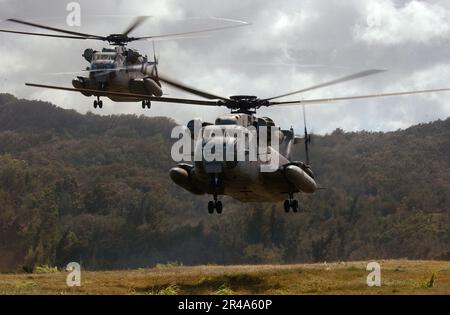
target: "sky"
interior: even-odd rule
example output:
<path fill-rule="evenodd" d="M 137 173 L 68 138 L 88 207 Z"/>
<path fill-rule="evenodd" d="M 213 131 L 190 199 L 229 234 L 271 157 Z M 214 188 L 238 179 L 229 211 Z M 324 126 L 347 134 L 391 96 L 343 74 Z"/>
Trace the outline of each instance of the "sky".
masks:
<path fill-rule="evenodd" d="M 153 35 L 230 25 L 214 18 L 226 18 L 250 22 L 249 26 L 211 33 L 206 36 L 155 42 L 160 60 L 159 71 L 186 84 L 224 96 L 243 94 L 257 95 L 262 98 L 297 90 L 367 69 L 387 69 L 384 73 L 282 99 L 289 100 L 332 97 L 437 88 L 450 88 L 450 2 L 437 0 L 422 1 L 392 0 L 230 0 L 226 1 L 216 0 L 101 0 L 89 1 L 79 0 L 82 22 L 80 27 L 69 27 L 66 23 L 68 1 L 54 0 L 0 0 L 0 29 L 38 31 L 35 29 L 6 22 L 6 18 L 20 18 L 67 29 L 104 35 L 122 32 L 135 16 L 148 15 L 152 17 L 132 35 Z M 49 101 L 61 107 L 85 113 L 90 111 L 104 115 L 115 114 L 132 114 L 154 116 L 169 116 L 182 125 L 194 117 L 213 122 L 217 116 L 229 112 L 226 108 L 206 108 L 197 106 L 153 103 L 151 110 L 142 110 L 140 103 L 116 103 L 105 99 L 103 109 L 93 109 L 91 99 L 75 93 L 37 89 L 23 86 L 25 82 L 49 84 L 71 87 L 72 73 L 57 75 L 53 73 L 80 71 L 89 65 L 81 56 L 85 48 L 99 49 L 107 45 L 102 42 L 34 37 L 0 34 L 0 92 L 12 93 L 21 98 Z M 407 96 L 311 105 L 307 106 L 309 128 L 315 133 L 324 134 L 339 128 L 349 131 L 392 131 L 450 116 L 450 93 Z M 265 108 L 258 111 L 258 116 L 270 116 L 282 128 L 294 127 L 299 135 L 304 126 L 299 105 L 279 108 Z M 143 53 L 152 55 L 152 42 L 145 41 L 129 44 Z M 190 96 L 163 86 L 165 94 L 173 97 Z"/>

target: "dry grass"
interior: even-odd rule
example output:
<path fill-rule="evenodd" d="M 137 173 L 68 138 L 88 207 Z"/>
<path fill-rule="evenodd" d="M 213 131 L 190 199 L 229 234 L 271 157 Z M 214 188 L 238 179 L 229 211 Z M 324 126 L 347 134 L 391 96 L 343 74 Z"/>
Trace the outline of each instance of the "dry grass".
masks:
<path fill-rule="evenodd" d="M 44 274 L 8 274 L 0 275 L 0 294 L 167 294 L 305 294 L 450 294 L 450 262 L 393 260 L 379 261 L 382 268 L 382 287 L 370 288 L 366 285 L 366 278 L 369 272 L 365 270 L 368 262 L 290 265 L 233 266 L 220 266 L 176 267 L 100 272 L 82 272 L 82 286 L 78 288 L 67 288 L 66 283 L 67 273 L 63 272 Z"/>

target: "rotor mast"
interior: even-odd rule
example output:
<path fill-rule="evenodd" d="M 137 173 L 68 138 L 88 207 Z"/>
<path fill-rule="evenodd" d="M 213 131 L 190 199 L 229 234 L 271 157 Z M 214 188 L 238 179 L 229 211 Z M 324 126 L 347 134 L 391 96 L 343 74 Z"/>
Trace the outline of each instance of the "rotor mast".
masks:
<path fill-rule="evenodd" d="M 220 106 L 224 106 L 230 109 L 232 113 L 240 113 L 247 114 L 251 115 L 256 114 L 256 110 L 263 106 L 268 106 L 269 102 L 262 100 L 255 96 L 245 95 L 235 95 L 237 96 L 232 96 L 227 100 L 219 100 L 218 103 Z"/>

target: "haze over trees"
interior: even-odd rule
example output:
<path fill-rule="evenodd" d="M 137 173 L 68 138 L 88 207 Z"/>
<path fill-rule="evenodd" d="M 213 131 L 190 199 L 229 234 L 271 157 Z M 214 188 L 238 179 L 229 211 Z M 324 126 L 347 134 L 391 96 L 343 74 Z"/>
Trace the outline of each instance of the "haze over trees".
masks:
<path fill-rule="evenodd" d="M 43 102 L 19 100 L 11 95 L 0 94 L 0 271 L 30 270 L 39 265 L 63 266 L 72 261 L 80 262 L 85 269 L 115 269 L 153 266 L 158 263 L 177 262 L 185 265 L 285 263 L 394 258 L 427 259 L 450 259 L 450 119 L 412 127 L 406 130 L 387 133 L 358 132 L 346 133 L 339 129 L 327 136 L 315 136 L 312 148 L 312 166 L 321 185 L 328 188 L 311 196 L 302 195 L 299 199 L 305 212 L 298 214 L 285 214 L 281 204 L 242 204 L 226 197 L 222 216 L 208 214 L 206 205 L 209 198 L 193 196 L 170 182 L 167 172 L 175 164 L 170 157 L 171 144 L 170 133 L 176 122 L 165 117 L 151 118 L 132 115 L 112 116 L 84 115 Z M 298 150 L 298 158 L 302 158 L 302 146 Z"/>

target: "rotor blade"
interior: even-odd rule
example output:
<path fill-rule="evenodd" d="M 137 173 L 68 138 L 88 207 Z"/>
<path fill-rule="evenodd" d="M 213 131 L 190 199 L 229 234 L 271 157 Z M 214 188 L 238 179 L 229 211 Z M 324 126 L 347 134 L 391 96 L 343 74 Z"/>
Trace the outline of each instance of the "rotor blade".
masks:
<path fill-rule="evenodd" d="M 302 108 L 303 112 L 304 128 L 304 138 L 305 152 L 306 164 L 309 165 L 310 165 L 309 147 L 310 141 L 310 137 L 307 130 L 306 110 L 305 107 L 306 107 L 303 103 Z"/>
<path fill-rule="evenodd" d="M 156 48 L 155 43 L 156 42 L 152 41 L 153 57 L 155 65 L 156 64 L 158 64 L 158 59 L 156 55 Z"/>
<path fill-rule="evenodd" d="M 155 97 L 147 95 L 130 93 L 116 92 L 88 89 L 82 89 L 63 87 L 54 86 L 38 84 L 29 83 L 25 83 L 26 86 L 50 89 L 67 91 L 74 92 L 84 92 L 93 94 L 95 96 L 106 96 L 104 97 L 112 96 L 130 98 L 135 98 L 141 100 L 148 100 L 156 102 L 172 103 L 181 104 L 197 105 L 208 106 L 223 106 L 217 102 L 209 101 L 196 100 L 175 98 Z"/>
<path fill-rule="evenodd" d="M 36 33 L 24 32 L 16 31 L 4 30 L 0 30 L 0 32 L 17 34 L 28 35 L 40 36 L 57 38 L 74 39 L 80 39 L 84 40 L 91 39 L 98 39 L 96 38 L 90 38 L 74 36 L 64 35 L 57 35 L 40 33 Z"/>
<path fill-rule="evenodd" d="M 328 82 L 317 85 L 304 89 L 285 94 L 266 99 L 264 100 L 268 101 L 280 98 L 297 94 L 317 89 L 337 84 L 353 80 L 372 75 L 376 74 L 387 71 L 383 70 L 371 69 L 372 70 L 368 70 L 360 72 L 347 76 Z"/>
<path fill-rule="evenodd" d="M 160 81 L 165 83 L 180 90 L 208 99 L 218 99 L 227 101 L 229 99 L 219 96 L 206 92 L 187 86 L 182 83 L 176 81 L 168 78 L 159 74 L 159 77 L 158 77 Z"/>
<path fill-rule="evenodd" d="M 440 88 L 442 89 L 419 90 L 415 91 L 399 92 L 388 93 L 367 95 L 357 96 L 337 97 L 333 98 L 317 99 L 304 100 L 281 102 L 270 102 L 268 106 L 284 105 L 307 104 L 325 103 L 342 101 L 351 100 L 368 99 L 386 97 L 409 95 L 421 94 L 441 92 L 446 92 L 450 91 L 450 88 Z"/>
<path fill-rule="evenodd" d="M 86 70 L 74 71 L 68 72 L 64 72 L 46 73 L 43 75 L 68 75 L 85 74 L 89 73 L 106 72 L 125 71 L 129 71 L 133 70 L 136 71 L 140 71 L 142 70 L 144 66 L 156 66 L 156 63 L 152 62 L 147 62 L 146 64 L 142 64 L 130 66 L 122 67 L 118 67 L 110 69 L 106 69 Z"/>
<path fill-rule="evenodd" d="M 236 66 L 240 67 L 244 66 L 249 67 L 247 66 L 262 67 L 279 67 L 302 68 L 326 68 L 343 69 L 347 67 L 342 66 L 334 66 L 323 64 L 304 64 L 288 63 L 280 62 L 282 63 L 272 62 L 229 62 L 223 61 L 225 62 L 216 61 L 218 62 L 212 61 L 214 62 L 184 62 L 194 66 L 202 65 L 217 66 Z"/>
<path fill-rule="evenodd" d="M 105 37 L 83 33 L 77 32 L 56 28 L 29 22 L 15 19 L 10 19 L 6 20 L 8 21 L 29 26 L 40 28 L 53 31 L 67 34 L 72 35 L 89 38 L 98 39 L 105 39 Z"/>
<path fill-rule="evenodd" d="M 306 113 L 306 109 L 304 104 L 302 107 L 303 117 L 304 124 L 305 134 L 307 129 Z"/>
<path fill-rule="evenodd" d="M 156 42 L 152 41 L 153 53 L 153 61 L 154 65 L 152 73 L 152 76 L 156 76 L 156 79 L 159 83 L 159 73 L 158 68 L 159 62 L 158 58 L 159 59 L 156 55 L 156 48 L 155 43 Z"/>
<path fill-rule="evenodd" d="M 140 37 L 133 38 L 133 40 L 157 39 L 161 38 L 170 37 L 174 37 L 190 35 L 217 31 L 236 28 L 250 25 L 250 23 L 240 21 L 241 24 L 237 25 L 226 26 L 213 28 L 194 31 L 175 33 L 159 35 Z"/>
<path fill-rule="evenodd" d="M 150 16 L 138 16 L 134 21 L 122 34 L 122 35 L 127 36 L 134 30 L 146 21 L 149 17 Z"/>

